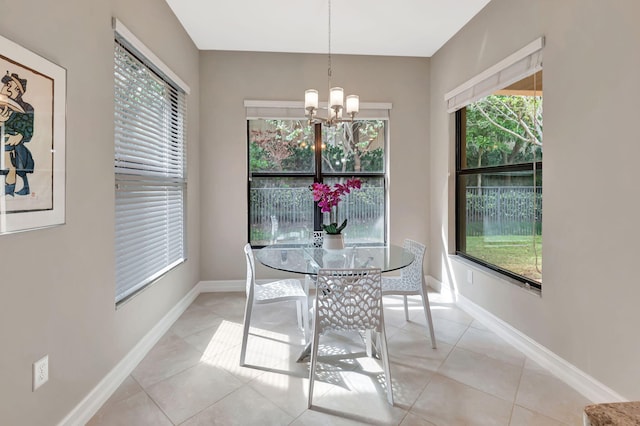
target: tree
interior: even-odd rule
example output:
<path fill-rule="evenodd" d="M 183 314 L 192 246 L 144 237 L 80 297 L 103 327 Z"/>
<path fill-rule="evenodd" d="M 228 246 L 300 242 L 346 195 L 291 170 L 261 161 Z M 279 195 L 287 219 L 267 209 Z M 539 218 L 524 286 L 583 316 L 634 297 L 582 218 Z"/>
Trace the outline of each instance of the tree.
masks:
<path fill-rule="evenodd" d="M 516 96 L 490 95 L 467 107 L 467 161 L 469 165 L 478 166 L 482 164 L 490 165 L 509 164 L 532 161 L 539 157 L 542 151 L 543 117 L 542 104 L 542 96 Z"/>
<path fill-rule="evenodd" d="M 313 169 L 314 147 L 314 127 L 303 120 L 265 120 L 252 122 L 250 132 L 250 167 L 252 171 L 306 171 Z M 323 167 L 333 172 L 360 171 L 383 171 L 384 151 L 384 121 L 376 120 L 374 121 L 360 121 L 340 123 L 330 127 L 323 126 L 323 148 L 322 153 Z"/>
<path fill-rule="evenodd" d="M 250 130 L 250 139 L 251 149 L 250 157 L 252 170 L 275 170 L 280 171 L 284 170 L 284 164 L 287 159 L 293 156 L 300 147 L 305 147 L 309 140 L 313 141 L 313 130 L 307 126 L 302 124 L 300 120 L 265 120 L 263 128 Z"/>
<path fill-rule="evenodd" d="M 333 171 L 381 171 L 383 167 L 382 163 L 384 150 L 380 145 L 383 145 L 384 120 L 369 120 L 340 123 L 327 129 L 325 133 L 325 150 L 323 150 L 323 164 Z"/>

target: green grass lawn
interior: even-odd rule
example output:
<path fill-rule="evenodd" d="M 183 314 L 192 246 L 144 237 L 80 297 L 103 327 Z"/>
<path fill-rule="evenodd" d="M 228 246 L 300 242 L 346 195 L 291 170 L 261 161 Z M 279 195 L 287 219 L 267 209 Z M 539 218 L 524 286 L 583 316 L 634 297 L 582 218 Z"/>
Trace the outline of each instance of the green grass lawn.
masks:
<path fill-rule="evenodd" d="M 534 241 L 532 236 L 503 235 L 501 236 L 471 236 L 467 237 L 467 254 L 539 282 L 542 282 L 542 236 L 535 236 L 535 252 L 534 249 Z"/>

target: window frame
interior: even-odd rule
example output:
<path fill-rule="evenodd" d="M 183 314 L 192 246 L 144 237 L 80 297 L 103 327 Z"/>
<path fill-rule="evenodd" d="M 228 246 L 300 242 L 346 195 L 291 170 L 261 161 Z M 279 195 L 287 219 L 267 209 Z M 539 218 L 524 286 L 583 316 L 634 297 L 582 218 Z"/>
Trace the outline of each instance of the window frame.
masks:
<path fill-rule="evenodd" d="M 481 171 L 485 172 L 504 172 L 533 171 L 535 185 L 537 172 L 542 170 L 542 161 L 531 161 L 515 164 L 507 164 L 496 166 L 462 169 L 462 154 L 462 142 L 466 140 L 466 118 L 462 116 L 466 113 L 466 106 L 509 86 L 543 69 L 543 52 L 545 44 L 545 37 L 541 36 L 506 57 L 445 94 L 444 99 L 448 113 L 455 113 L 455 181 L 454 185 L 455 205 L 454 219 L 455 223 L 455 254 L 501 274 L 522 284 L 526 287 L 533 287 L 541 291 L 541 283 L 464 253 L 459 248 L 463 245 L 460 240 L 464 237 L 461 232 L 461 213 L 463 206 L 466 218 L 466 194 L 461 191 L 461 176 L 477 174 Z M 466 236 L 466 221 L 464 231 Z M 464 206 L 460 204 L 464 199 Z"/>
<path fill-rule="evenodd" d="M 115 302 L 117 307 L 131 299 L 173 269 L 187 260 L 187 235 L 186 231 L 187 211 L 187 139 L 186 135 L 187 119 L 187 96 L 190 88 L 181 80 L 118 20 L 114 18 L 114 165 L 115 253 L 116 263 Z M 128 105 L 126 96 L 120 100 L 118 94 L 127 96 L 127 89 L 118 86 L 118 78 L 126 78 L 126 60 L 130 60 L 147 73 L 140 81 L 141 86 L 154 80 L 163 89 L 159 97 L 157 92 L 143 90 L 139 93 L 155 96 L 153 103 L 142 101 L 134 106 Z M 134 274 L 123 260 L 130 261 L 130 256 L 137 257 L 133 263 L 145 265 L 143 273 Z M 135 131 L 140 131 L 143 126 L 151 133 L 144 137 L 134 137 Z M 157 113 L 159 118 L 141 119 L 140 111 L 147 113 Z M 145 156 L 142 149 L 158 149 L 154 156 Z M 147 243 L 150 235 L 154 237 L 156 243 L 153 247 Z M 134 231 L 122 229 L 124 223 L 133 227 Z M 147 254 L 151 247 L 155 249 L 157 256 Z M 135 82 L 135 76 L 125 81 Z M 145 249 L 136 249 L 140 245 Z"/>
<path fill-rule="evenodd" d="M 456 173 L 455 178 L 455 254 L 470 261 L 492 270 L 513 280 L 538 290 L 542 289 L 541 283 L 468 254 L 460 249 L 463 245 L 463 232 L 461 232 L 463 218 L 466 219 L 466 215 L 462 215 L 463 208 L 466 213 L 466 196 L 463 198 L 462 189 L 460 183 L 462 176 L 489 173 L 526 171 L 533 171 L 535 180 L 535 173 L 543 169 L 542 161 L 513 164 L 506 164 L 498 166 L 494 166 L 462 168 L 462 162 L 463 155 L 467 152 L 462 148 L 466 141 L 466 106 L 455 112 Z M 466 228 L 466 220 L 464 224 Z"/>
<path fill-rule="evenodd" d="M 384 169 L 380 172 L 323 172 L 322 167 L 322 149 L 323 123 L 314 123 L 314 172 L 275 172 L 271 171 L 257 172 L 252 172 L 250 166 L 250 122 L 257 118 L 247 117 L 247 169 L 248 173 L 247 188 L 247 235 L 248 243 L 255 248 L 261 248 L 266 246 L 264 245 L 253 244 L 251 240 L 251 230 L 252 230 L 250 213 L 251 209 L 251 183 L 253 178 L 270 177 L 290 177 L 311 178 L 313 183 L 318 182 L 322 183 L 325 179 L 358 177 L 365 178 L 381 178 L 383 183 L 384 201 L 383 209 L 384 213 L 383 241 L 378 244 L 386 244 L 388 236 L 388 216 L 387 212 L 388 198 L 388 187 L 387 183 L 388 163 L 389 118 L 364 118 L 356 119 L 356 121 L 379 120 L 384 122 Z M 322 231 L 323 215 L 319 206 L 314 201 L 313 227 L 315 231 Z M 285 119 L 298 120 L 306 120 L 303 118 L 288 117 Z"/>

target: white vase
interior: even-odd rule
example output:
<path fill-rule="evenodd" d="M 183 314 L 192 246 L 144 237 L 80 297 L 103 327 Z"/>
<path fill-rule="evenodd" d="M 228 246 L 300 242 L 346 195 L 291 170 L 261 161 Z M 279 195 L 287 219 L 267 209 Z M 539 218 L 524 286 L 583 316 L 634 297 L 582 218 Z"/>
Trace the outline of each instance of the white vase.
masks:
<path fill-rule="evenodd" d="M 344 249 L 344 242 L 342 234 L 329 234 L 325 233 L 323 237 L 323 249 L 329 249 L 327 250 L 336 249 Z"/>

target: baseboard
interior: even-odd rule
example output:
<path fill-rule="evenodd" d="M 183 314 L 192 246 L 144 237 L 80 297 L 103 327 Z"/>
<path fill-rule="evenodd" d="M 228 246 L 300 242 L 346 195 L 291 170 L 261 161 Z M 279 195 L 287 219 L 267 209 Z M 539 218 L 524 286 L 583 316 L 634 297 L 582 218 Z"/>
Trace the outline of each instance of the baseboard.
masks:
<path fill-rule="evenodd" d="M 611 402 L 624 402 L 629 401 L 616 392 L 584 372 L 508 324 L 481 307 L 477 305 L 462 295 L 457 294 L 457 305 L 488 328 L 534 361 L 544 367 L 561 380 L 594 403 Z"/>
<path fill-rule="evenodd" d="M 131 373 L 138 364 L 189 306 L 201 292 L 199 283 L 177 303 L 139 342 L 96 386 L 59 424 L 59 426 L 78 426 L 85 425 Z"/>
<path fill-rule="evenodd" d="M 440 293 L 442 290 L 442 284 L 443 283 L 431 276 L 427 275 L 426 278 L 426 282 L 427 286 L 432 288 L 435 292 Z"/>
<path fill-rule="evenodd" d="M 426 282 L 428 286 L 438 293 L 439 298 L 437 299 L 441 302 L 450 303 L 456 303 L 455 294 L 451 289 L 450 286 L 446 284 L 431 276 L 426 276 Z"/>
<path fill-rule="evenodd" d="M 246 280 L 217 280 L 213 281 L 211 280 L 209 281 L 200 281 L 198 285 L 200 292 L 242 292 L 246 291 Z"/>

